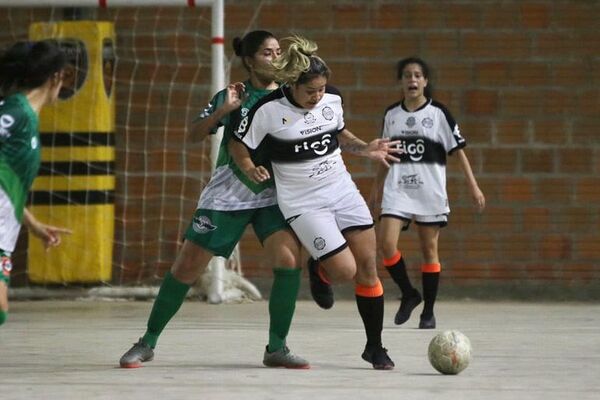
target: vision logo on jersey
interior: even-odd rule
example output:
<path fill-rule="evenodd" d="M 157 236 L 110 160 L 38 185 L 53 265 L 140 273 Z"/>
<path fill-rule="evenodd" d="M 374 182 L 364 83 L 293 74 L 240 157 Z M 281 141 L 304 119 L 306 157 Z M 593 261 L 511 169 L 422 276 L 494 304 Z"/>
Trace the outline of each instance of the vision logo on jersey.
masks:
<path fill-rule="evenodd" d="M 323 116 L 326 120 L 330 121 L 334 118 L 335 114 L 332 108 L 328 106 L 327 106 L 323 108 L 322 113 Z"/>
<path fill-rule="evenodd" d="M 327 154 L 329 149 L 329 145 L 332 141 L 332 137 L 330 133 L 325 133 L 321 137 L 314 140 L 306 140 L 299 144 L 294 144 L 294 152 L 299 153 L 304 151 L 308 151 L 312 150 L 316 154 L 320 156 Z"/>
<path fill-rule="evenodd" d="M 194 217 L 193 220 L 192 227 L 194 231 L 200 234 L 204 234 L 214 230 L 217 228 L 208 217 L 204 216 L 197 216 L 199 217 Z"/>
<path fill-rule="evenodd" d="M 425 151 L 425 141 L 422 139 L 418 139 L 413 143 L 408 143 L 405 141 L 401 141 L 396 147 L 404 151 L 408 155 L 411 160 L 416 162 L 421 161 L 424 155 Z"/>
<path fill-rule="evenodd" d="M 11 134 L 9 130 L 9 128 L 13 125 L 15 121 L 14 119 L 11 115 L 5 114 L 1 116 L 0 117 L 0 137 L 9 137 Z"/>

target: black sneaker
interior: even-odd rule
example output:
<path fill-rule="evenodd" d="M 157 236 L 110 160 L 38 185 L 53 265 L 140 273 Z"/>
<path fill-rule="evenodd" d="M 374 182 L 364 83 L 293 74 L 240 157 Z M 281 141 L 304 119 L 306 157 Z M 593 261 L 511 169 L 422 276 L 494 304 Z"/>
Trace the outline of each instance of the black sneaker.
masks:
<path fill-rule="evenodd" d="M 383 348 L 381 345 L 376 347 L 366 346 L 362 356 L 364 360 L 372 364 L 374 369 L 379 370 L 392 370 L 395 366 L 394 362 L 391 360 L 387 353 L 387 349 Z"/>
<path fill-rule="evenodd" d="M 308 265 L 310 285 L 311 295 L 318 306 L 324 309 L 330 309 L 334 303 L 334 296 L 332 288 L 330 284 L 323 281 L 320 277 L 317 271 L 319 263 L 311 257 L 308 261 Z"/>
<path fill-rule="evenodd" d="M 412 312 L 421 302 L 422 298 L 419 292 L 416 289 L 413 294 L 409 297 L 405 296 L 401 299 L 401 303 L 398 311 L 395 316 L 394 322 L 396 325 L 400 325 L 404 323 L 409 319 Z"/>
<path fill-rule="evenodd" d="M 436 323 L 435 316 L 431 314 L 431 317 L 424 317 L 422 314 L 420 317 L 419 329 L 435 329 L 436 327 Z"/>
<path fill-rule="evenodd" d="M 148 345 L 140 338 L 138 342 L 134 344 L 134 346 L 123 355 L 120 360 L 120 366 L 123 368 L 139 368 L 143 362 L 152 361 L 154 356 L 153 349 Z"/>

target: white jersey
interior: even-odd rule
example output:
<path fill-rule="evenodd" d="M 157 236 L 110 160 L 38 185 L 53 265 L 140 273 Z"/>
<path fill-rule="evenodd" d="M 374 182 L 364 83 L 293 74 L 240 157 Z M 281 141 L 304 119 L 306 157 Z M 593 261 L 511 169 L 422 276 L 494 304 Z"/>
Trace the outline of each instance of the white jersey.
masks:
<path fill-rule="evenodd" d="M 392 165 L 385 180 L 383 194 L 382 209 L 392 209 L 418 215 L 433 215 L 444 214 L 450 212 L 446 188 L 446 155 L 466 145 L 465 139 L 461 135 L 457 124 L 447 109 L 441 103 L 428 99 L 423 106 L 412 112 L 408 111 L 401 101 L 391 106 L 385 112 L 382 137 L 401 141 L 400 147 L 406 152 L 400 156 L 401 162 Z"/>
<path fill-rule="evenodd" d="M 278 204 L 284 216 L 290 218 L 335 202 L 348 193 L 357 190 L 343 162 L 337 136 L 344 128 L 342 101 L 341 95 L 335 88 L 327 86 L 324 96 L 316 106 L 308 111 L 294 102 L 288 86 L 277 90 L 261 99 L 244 119 L 240 123 L 236 136 L 250 149 L 264 151 L 272 164 L 277 191 Z"/>

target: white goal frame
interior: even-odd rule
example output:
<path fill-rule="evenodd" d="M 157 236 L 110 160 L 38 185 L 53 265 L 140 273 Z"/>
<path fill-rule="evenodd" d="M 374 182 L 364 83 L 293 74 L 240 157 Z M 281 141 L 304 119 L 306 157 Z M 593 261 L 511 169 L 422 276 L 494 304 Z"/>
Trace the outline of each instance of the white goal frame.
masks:
<path fill-rule="evenodd" d="M 211 93 L 216 93 L 225 87 L 226 79 L 224 44 L 224 0 L 16 0 L 0 0 L 0 7 L 20 8 L 33 7 L 72 8 L 99 7 L 97 8 L 128 7 L 186 7 L 211 6 Z M 210 282 L 208 285 L 204 284 L 203 290 L 207 297 L 207 302 L 215 304 L 237 300 L 240 290 L 228 291 L 225 287 L 225 281 L 230 280 L 226 275 L 232 275 L 226 269 L 226 260 L 221 257 L 213 257 L 207 268 L 206 274 L 208 278 L 200 281 Z M 218 156 L 219 148 L 222 137 L 222 127 L 216 135 L 212 135 L 210 151 L 213 171 Z M 234 278 L 237 282 L 237 286 L 242 286 L 252 299 L 260 298 L 260 293 L 253 284 L 245 280 L 240 275 Z M 235 247 L 233 257 L 236 261 L 235 272 L 241 275 L 241 265 L 239 251 L 239 245 Z"/>

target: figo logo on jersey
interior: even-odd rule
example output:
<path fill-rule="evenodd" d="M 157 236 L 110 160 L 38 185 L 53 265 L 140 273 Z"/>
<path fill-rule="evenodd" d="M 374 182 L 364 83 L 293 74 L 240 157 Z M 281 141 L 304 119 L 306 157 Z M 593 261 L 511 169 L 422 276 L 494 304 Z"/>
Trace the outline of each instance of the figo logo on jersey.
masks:
<path fill-rule="evenodd" d="M 408 143 L 403 140 L 397 145 L 397 148 L 402 150 L 408 155 L 411 160 L 416 162 L 421 161 L 424 155 L 425 151 L 425 141 L 422 139 L 418 139 L 413 143 Z"/>
<path fill-rule="evenodd" d="M 320 156 L 324 155 L 328 152 L 329 146 L 331 143 L 331 134 L 327 133 L 327 134 L 322 135 L 320 139 L 310 140 L 303 141 L 302 143 L 294 145 L 294 149 L 295 153 L 299 153 L 303 151 L 307 151 L 312 150 L 316 154 Z"/>

